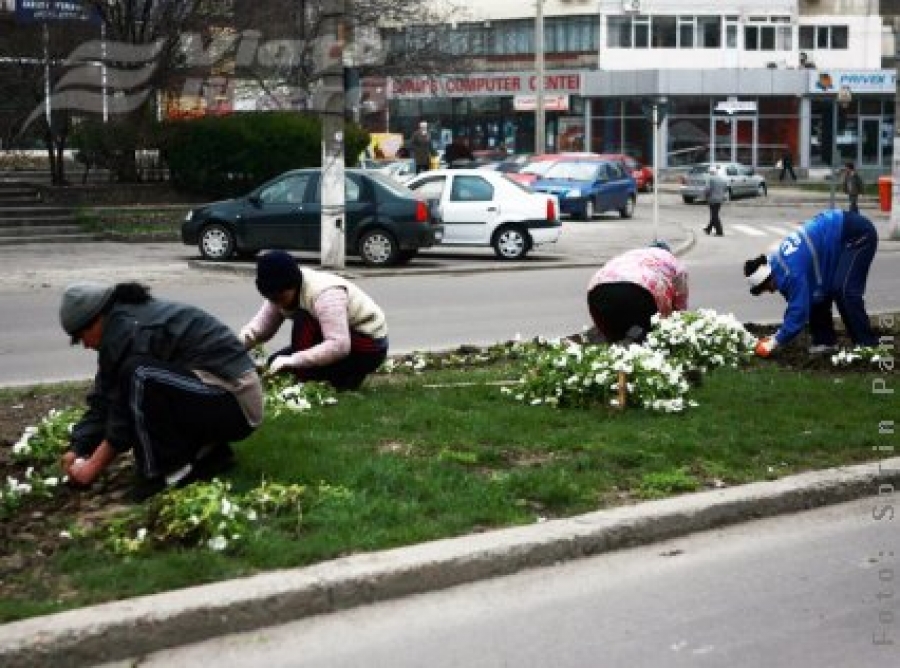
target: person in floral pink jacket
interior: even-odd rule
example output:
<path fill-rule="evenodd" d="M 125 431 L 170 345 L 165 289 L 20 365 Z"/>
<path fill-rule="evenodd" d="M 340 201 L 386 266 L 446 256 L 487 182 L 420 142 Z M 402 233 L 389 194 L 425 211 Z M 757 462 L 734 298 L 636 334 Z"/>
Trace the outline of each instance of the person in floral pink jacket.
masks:
<path fill-rule="evenodd" d="M 656 242 L 650 247 L 631 250 L 610 259 L 591 279 L 588 285 L 588 307 L 595 326 L 600 337 L 611 344 L 626 341 L 641 342 L 650 330 L 652 316 L 659 313 L 661 317 L 667 317 L 674 311 L 686 310 L 688 303 L 688 273 L 683 263 L 672 253 L 664 242 Z"/>

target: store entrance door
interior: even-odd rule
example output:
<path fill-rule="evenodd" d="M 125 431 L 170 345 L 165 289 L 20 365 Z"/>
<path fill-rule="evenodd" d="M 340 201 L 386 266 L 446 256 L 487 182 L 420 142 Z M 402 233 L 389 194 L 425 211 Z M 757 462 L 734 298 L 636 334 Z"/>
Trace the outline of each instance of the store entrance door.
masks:
<path fill-rule="evenodd" d="M 749 166 L 755 166 L 757 159 L 757 117 L 730 115 L 728 116 L 715 116 L 713 120 L 714 130 L 712 134 L 714 145 L 711 152 L 715 162 L 739 162 Z"/>
<path fill-rule="evenodd" d="M 860 133 L 859 162 L 862 166 L 879 167 L 882 165 L 882 139 L 883 133 L 881 121 L 880 117 L 860 117 Z"/>

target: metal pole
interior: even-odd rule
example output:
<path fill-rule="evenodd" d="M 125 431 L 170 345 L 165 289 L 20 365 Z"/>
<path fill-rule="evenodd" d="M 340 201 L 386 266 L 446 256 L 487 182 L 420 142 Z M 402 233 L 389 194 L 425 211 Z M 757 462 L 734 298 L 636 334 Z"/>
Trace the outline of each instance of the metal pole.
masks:
<path fill-rule="evenodd" d="M 45 89 L 45 117 L 49 132 L 52 132 L 51 87 L 50 55 L 49 48 L 49 31 L 47 21 L 43 21 L 43 38 Z"/>
<path fill-rule="evenodd" d="M 536 74 L 535 91 L 535 153 L 543 153 L 546 149 L 546 130 L 544 88 L 545 71 L 544 54 L 544 39 L 543 0 L 536 0 L 535 45 L 535 70 Z"/>
<path fill-rule="evenodd" d="M 832 103 L 832 131 L 830 171 L 830 185 L 829 208 L 834 210 L 835 206 L 836 176 L 837 154 L 837 131 L 838 125 L 837 121 L 838 107 L 838 101 L 836 95 Z"/>
<path fill-rule="evenodd" d="M 659 106 L 658 102 L 653 102 L 653 162 L 655 173 L 653 181 L 653 235 L 654 241 L 658 240 L 659 204 L 658 192 L 659 168 Z"/>
<path fill-rule="evenodd" d="M 105 22 L 101 24 L 101 78 L 102 100 L 102 114 L 103 122 L 107 124 L 109 116 L 108 93 L 108 74 L 106 62 L 107 58 L 107 47 Z"/>

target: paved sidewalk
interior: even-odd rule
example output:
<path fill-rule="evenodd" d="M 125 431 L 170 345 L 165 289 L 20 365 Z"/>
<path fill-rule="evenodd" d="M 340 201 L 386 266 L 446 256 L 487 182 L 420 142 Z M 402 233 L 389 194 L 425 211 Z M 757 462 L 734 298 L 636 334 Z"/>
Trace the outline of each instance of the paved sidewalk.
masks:
<path fill-rule="evenodd" d="M 582 516 L 432 542 L 394 550 L 351 556 L 305 568 L 266 573 L 246 578 L 101 605 L 0 626 L 0 664 L 8 668 L 55 665 L 78 666 L 118 661 L 130 667 L 138 657 L 160 650 L 238 632 L 267 627 L 297 619 L 515 573 L 527 568 L 548 566 L 567 560 L 654 542 L 735 523 L 881 494 L 893 494 L 900 481 L 900 457 L 875 463 L 802 474 L 779 480 L 705 492 L 586 514 Z"/>

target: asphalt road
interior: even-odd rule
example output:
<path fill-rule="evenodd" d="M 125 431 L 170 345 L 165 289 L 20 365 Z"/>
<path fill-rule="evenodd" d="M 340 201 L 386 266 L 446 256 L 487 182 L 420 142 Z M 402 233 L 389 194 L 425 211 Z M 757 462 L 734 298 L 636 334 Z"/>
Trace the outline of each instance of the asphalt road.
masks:
<path fill-rule="evenodd" d="M 140 666 L 202 667 L 213 660 L 218 668 L 237 666 L 357 668 L 368 666 L 451 668 L 514 667 L 668 668 L 708 666 L 738 668 L 762 666 L 880 668 L 900 665 L 900 618 L 897 614 L 897 574 L 900 545 L 893 516 L 897 497 L 874 498 L 736 526 L 451 589 L 307 619 L 254 632 L 229 636 L 140 658 Z"/>
<path fill-rule="evenodd" d="M 463 250 L 443 247 L 423 254 L 409 267 L 393 271 L 367 270 L 351 258 L 344 272 L 374 296 L 388 314 L 392 353 L 454 348 L 461 344 L 488 344 L 520 337 L 569 335 L 589 325 L 583 290 L 594 270 L 612 255 L 659 237 L 682 249 L 691 273 L 691 308 L 704 307 L 735 314 L 744 321 L 778 320 L 784 307 L 779 297 L 753 298 L 747 294 L 740 268 L 744 260 L 773 244 L 799 220 L 813 215 L 822 204 L 748 200 L 726 206 L 723 216 L 727 236 L 718 238 L 697 234 L 707 218 L 705 206 L 684 206 L 673 193 L 663 194 L 659 220 L 654 222 L 649 200 L 643 201 L 632 221 L 604 215 L 589 223 L 566 220 L 560 244 L 539 249 L 523 262 L 503 263 L 489 249 Z M 139 280 L 149 285 L 157 296 L 200 304 L 238 330 L 260 306 L 252 281 L 252 263 L 199 264 L 195 249 L 176 243 L 99 243 L 88 244 L 8 246 L 0 249 L 0 387 L 89 378 L 93 371 L 94 356 L 68 345 L 57 319 L 59 297 L 65 285 L 74 280 Z M 874 265 L 867 297 L 872 311 L 900 307 L 900 241 L 884 242 Z M 872 218 L 886 232 L 887 217 L 876 212 Z M 270 348 L 287 343 L 286 327 Z"/>

